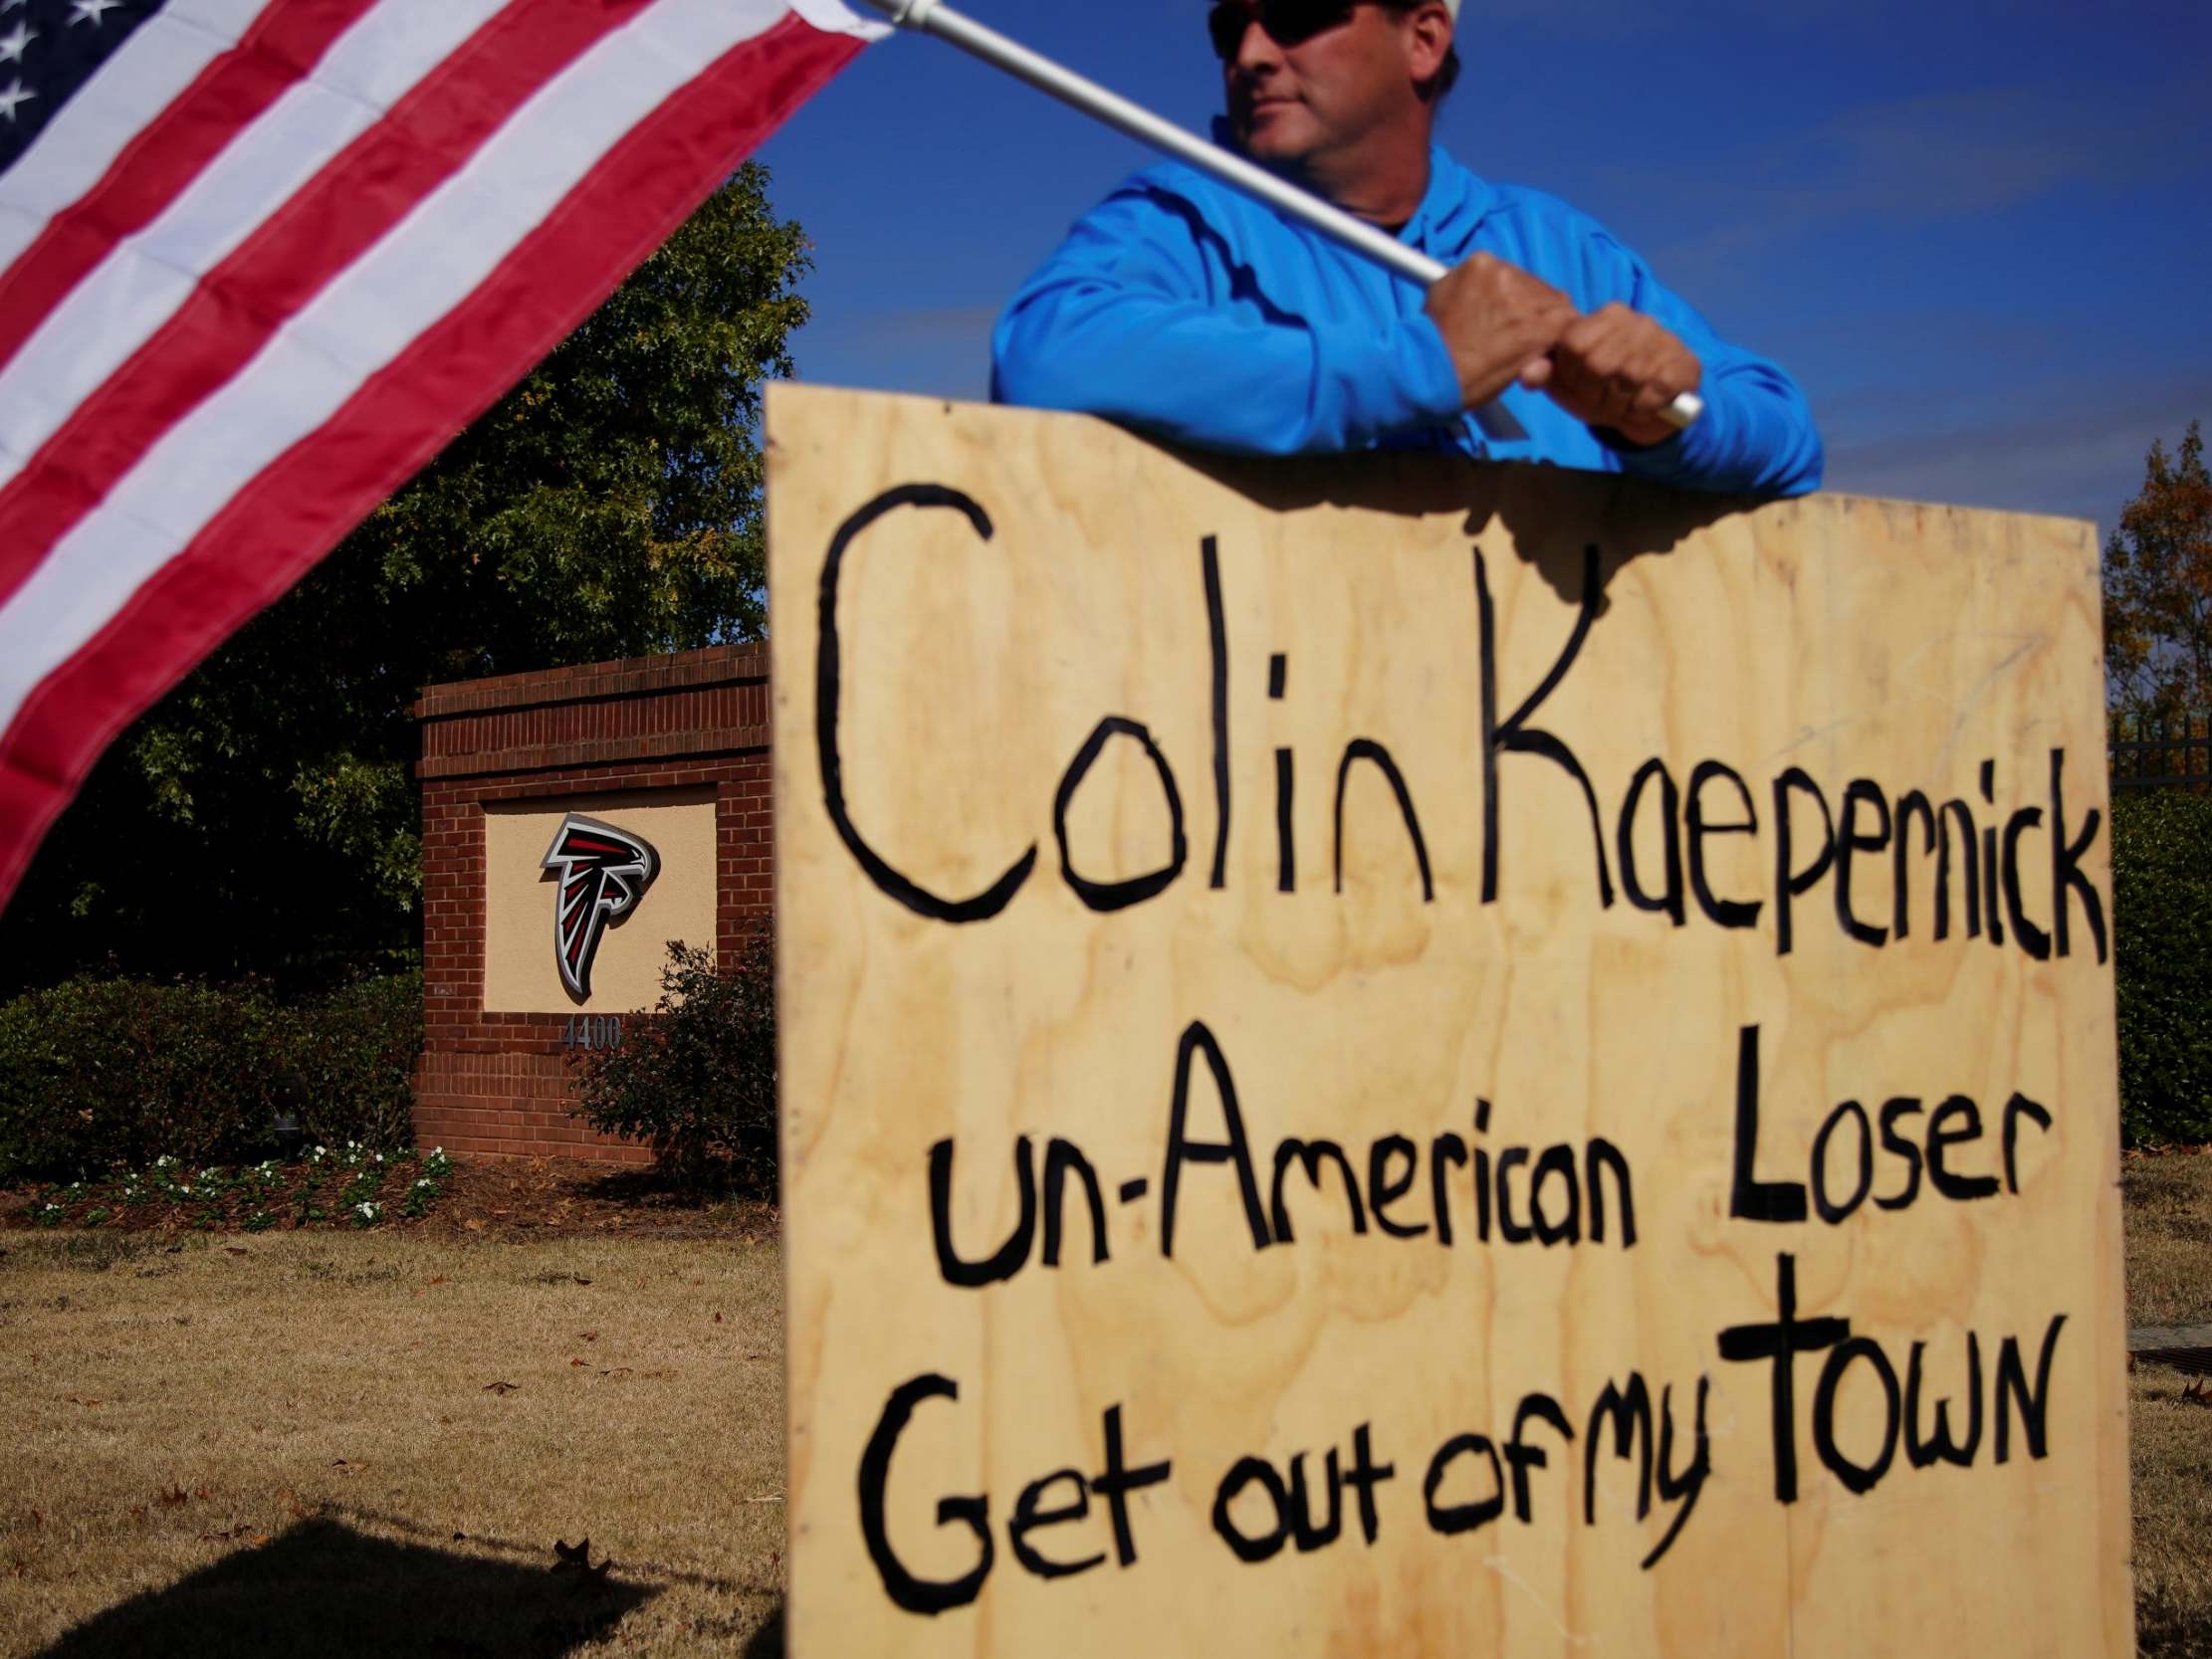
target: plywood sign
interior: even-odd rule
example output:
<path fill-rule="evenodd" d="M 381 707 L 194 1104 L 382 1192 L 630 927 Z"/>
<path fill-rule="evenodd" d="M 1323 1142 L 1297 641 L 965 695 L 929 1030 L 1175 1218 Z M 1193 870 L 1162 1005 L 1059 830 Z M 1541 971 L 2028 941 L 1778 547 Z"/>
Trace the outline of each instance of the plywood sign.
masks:
<path fill-rule="evenodd" d="M 1274 466 L 1177 456 L 1089 420 L 778 387 L 771 405 L 771 518 L 790 1390 L 790 1642 L 795 1655 L 1035 1655 L 2117 1656 L 2130 1651 L 2110 935 L 2096 543 L 2085 523 L 1836 498 L 1739 511 L 1590 476 L 1384 458 Z"/>

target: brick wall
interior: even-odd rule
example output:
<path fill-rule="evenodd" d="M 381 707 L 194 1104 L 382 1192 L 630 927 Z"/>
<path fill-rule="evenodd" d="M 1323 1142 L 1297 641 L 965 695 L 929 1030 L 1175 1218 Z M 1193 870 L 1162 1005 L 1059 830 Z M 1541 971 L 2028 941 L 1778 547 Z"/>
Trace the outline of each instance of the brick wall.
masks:
<path fill-rule="evenodd" d="M 437 686 L 427 689 L 414 711 L 422 728 L 425 1049 L 416 1076 L 415 1133 L 420 1145 L 476 1154 L 576 1156 L 618 1163 L 648 1160 L 642 1145 L 597 1136 L 565 1115 L 564 1015 L 485 1013 L 485 804 L 560 796 L 587 810 L 589 795 L 710 785 L 715 789 L 718 874 L 717 950 L 733 949 L 749 919 L 768 913 L 774 900 L 768 648 L 751 644 Z"/>

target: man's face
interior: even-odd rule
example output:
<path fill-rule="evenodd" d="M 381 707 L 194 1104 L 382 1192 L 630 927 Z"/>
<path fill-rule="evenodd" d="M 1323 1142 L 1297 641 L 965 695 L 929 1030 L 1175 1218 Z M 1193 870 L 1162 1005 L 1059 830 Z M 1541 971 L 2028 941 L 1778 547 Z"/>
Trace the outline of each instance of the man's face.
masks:
<path fill-rule="evenodd" d="M 1278 43 L 1255 21 L 1245 27 L 1236 51 L 1222 62 L 1229 130 L 1238 147 L 1257 162 L 1296 171 L 1359 144 L 1377 129 L 1404 118 L 1408 105 L 1417 104 L 1413 55 L 1417 49 L 1407 23 L 1414 14 L 1363 1 L 1350 7 L 1344 19 L 1291 47 Z"/>

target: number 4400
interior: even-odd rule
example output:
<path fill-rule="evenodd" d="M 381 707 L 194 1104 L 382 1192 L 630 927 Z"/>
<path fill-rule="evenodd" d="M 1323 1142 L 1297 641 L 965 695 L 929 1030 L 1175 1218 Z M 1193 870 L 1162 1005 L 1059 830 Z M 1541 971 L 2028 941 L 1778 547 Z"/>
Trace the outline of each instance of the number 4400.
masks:
<path fill-rule="evenodd" d="M 621 1048 L 623 1041 L 623 1022 L 618 1015 L 571 1015 L 563 1030 L 562 1045 L 565 1050 L 583 1049 L 589 1051 Z"/>

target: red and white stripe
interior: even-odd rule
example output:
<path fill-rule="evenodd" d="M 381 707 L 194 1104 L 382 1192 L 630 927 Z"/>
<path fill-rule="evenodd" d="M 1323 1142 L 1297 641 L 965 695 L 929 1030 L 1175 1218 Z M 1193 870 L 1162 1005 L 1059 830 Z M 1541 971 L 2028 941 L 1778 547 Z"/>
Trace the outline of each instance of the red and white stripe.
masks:
<path fill-rule="evenodd" d="M 233 630 L 278 595 L 573 327 L 774 126 L 876 34 L 835 0 L 174 0 L 140 27 L 0 181 L 0 903 L 105 744 Z"/>

